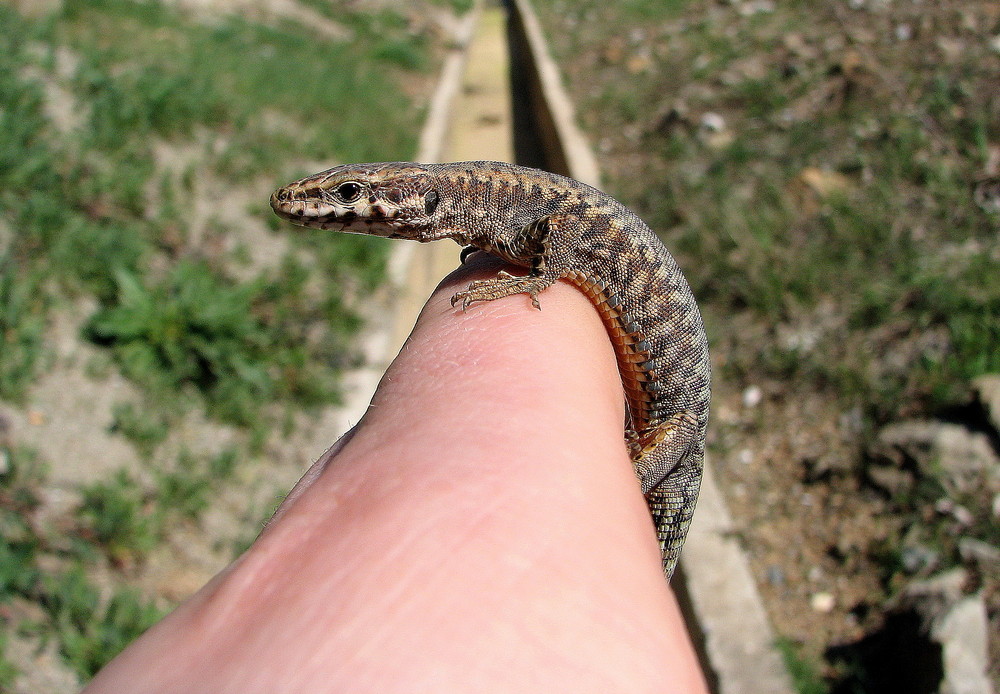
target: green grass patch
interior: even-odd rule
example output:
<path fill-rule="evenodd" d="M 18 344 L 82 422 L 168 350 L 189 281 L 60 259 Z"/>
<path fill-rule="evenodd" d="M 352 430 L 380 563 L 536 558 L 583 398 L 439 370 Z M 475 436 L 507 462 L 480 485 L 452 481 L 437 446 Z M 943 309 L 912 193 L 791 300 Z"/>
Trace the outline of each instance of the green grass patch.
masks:
<path fill-rule="evenodd" d="M 95 295 L 105 306 L 90 324 L 92 337 L 111 347 L 128 375 L 157 392 L 193 387 L 205 396 L 214 417 L 244 425 L 256 425 L 262 405 L 280 399 L 311 404 L 336 401 L 335 367 L 350 362 L 346 342 L 360 324 L 343 302 L 353 286 L 370 287 L 382 277 L 385 251 L 374 246 L 317 237 L 316 251 L 330 275 L 319 280 L 323 308 L 340 310 L 328 331 L 293 324 L 288 340 L 277 334 L 306 313 L 297 300 L 276 297 L 296 271 L 236 283 L 217 270 L 180 257 L 187 241 L 188 199 L 198 193 L 191 167 L 174 178 L 159 173 L 152 144 L 198 142 L 205 153 L 202 165 L 233 182 L 279 170 L 292 157 L 336 161 L 404 158 L 415 146 L 415 111 L 394 84 L 403 74 L 429 68 L 429 35 L 392 10 L 369 14 L 342 7 L 334 14 L 345 28 L 343 38 L 324 38 L 291 21 L 269 27 L 232 15 L 208 24 L 159 2 L 69 0 L 47 21 L 28 21 L 1 7 L 0 134 L 0 223 L 17 231 L 0 251 L 19 274 L 0 279 L 0 337 L 7 347 L 0 358 L 0 396 L 18 400 L 37 371 L 50 292 Z M 46 119 L 41 74 L 56 81 L 56 47 L 72 52 L 76 66 L 68 85 L 84 127 L 63 137 Z M 149 449 L 159 436 L 122 411 L 115 427 Z M 164 279 L 146 279 L 147 267 L 166 250 L 173 268 Z M 48 54 L 24 50 L 27 37 L 51 49 Z M 231 234 L 236 220 L 223 220 L 213 233 Z M 307 330 L 324 335 L 317 340 L 292 344 Z M 159 315 L 158 300 L 165 300 L 166 315 Z M 273 173 L 276 184 L 289 175 Z"/>
<path fill-rule="evenodd" d="M 800 646 L 790 639 L 780 637 L 776 644 L 791 678 L 795 691 L 799 694 L 826 694 L 831 690 L 824 680 L 821 674 L 821 664 L 812 661 L 802 655 Z"/>
<path fill-rule="evenodd" d="M 58 575 L 44 577 L 40 591 L 40 602 L 54 625 L 61 653 L 66 661 L 82 679 L 88 679 L 136 638 L 163 617 L 164 613 L 151 602 L 145 600 L 133 589 L 116 590 L 102 607 L 100 593 L 78 566 Z"/>
<path fill-rule="evenodd" d="M 157 508 L 160 512 L 173 518 L 179 518 L 196 521 L 209 506 L 218 493 L 221 486 L 230 480 L 237 461 L 237 453 L 230 448 L 208 458 L 199 456 L 185 450 L 179 455 L 174 469 L 167 471 L 157 470 L 155 477 Z"/>
<path fill-rule="evenodd" d="M 82 525 L 81 530 L 85 538 L 99 547 L 115 563 L 130 563 L 145 556 L 155 545 L 159 537 L 159 525 L 154 517 L 150 496 L 134 478 L 124 471 L 118 471 L 110 480 L 92 483 L 82 489 L 82 502 L 77 515 Z"/>
<path fill-rule="evenodd" d="M 283 397 L 311 405 L 330 401 L 336 396 L 335 369 L 346 364 L 344 333 L 357 327 L 356 318 L 339 304 L 341 321 L 332 320 L 318 337 L 308 337 L 305 332 L 315 326 L 317 309 L 309 305 L 303 294 L 308 273 L 289 263 L 269 283 L 265 277 L 254 283 L 235 283 L 201 261 L 181 261 L 160 281 L 146 286 L 133 274 L 121 269 L 116 275 L 118 292 L 108 307 L 94 315 L 86 331 L 95 342 L 110 346 L 124 373 L 154 392 L 167 394 L 193 388 L 204 397 L 210 412 L 222 420 L 248 426 L 259 424 L 263 405 Z"/>
<path fill-rule="evenodd" d="M 47 298 L 41 287 L 40 273 L 18 270 L 10 258 L 0 258 L 0 351 L 4 355 L 0 362 L 0 398 L 15 401 L 22 399 L 41 362 L 43 339 L 46 321 Z"/>
<path fill-rule="evenodd" d="M 148 403 L 137 404 L 129 402 L 116 404 L 113 408 L 113 414 L 114 420 L 111 427 L 111 432 L 123 435 L 133 444 L 143 457 L 148 459 L 156 448 L 167 436 L 169 432 L 169 421 L 159 409 Z"/>
<path fill-rule="evenodd" d="M 6 652 L 8 637 L 4 634 L 0 633 L 0 690 L 7 691 L 12 691 L 18 674 L 18 670 L 12 663 L 7 660 L 5 653 Z"/>

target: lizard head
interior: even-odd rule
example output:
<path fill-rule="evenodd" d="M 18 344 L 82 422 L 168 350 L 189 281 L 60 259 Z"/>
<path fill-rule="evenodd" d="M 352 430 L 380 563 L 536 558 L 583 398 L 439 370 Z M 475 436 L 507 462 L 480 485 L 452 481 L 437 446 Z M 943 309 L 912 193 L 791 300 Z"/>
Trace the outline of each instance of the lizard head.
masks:
<path fill-rule="evenodd" d="M 426 168 L 416 164 L 398 163 L 378 163 L 340 166 L 309 176 L 276 190 L 270 198 L 271 207 L 278 216 L 302 226 L 394 238 L 421 239 L 424 231 L 430 228 L 433 214 L 438 202 L 438 194 L 433 188 Z"/>

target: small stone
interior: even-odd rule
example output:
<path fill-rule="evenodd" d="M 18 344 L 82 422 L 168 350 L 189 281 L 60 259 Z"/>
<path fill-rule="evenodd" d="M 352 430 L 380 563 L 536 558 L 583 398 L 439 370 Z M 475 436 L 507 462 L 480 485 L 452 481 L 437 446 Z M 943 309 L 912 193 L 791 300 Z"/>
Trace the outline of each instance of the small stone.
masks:
<path fill-rule="evenodd" d="M 744 465 L 748 465 L 752 463 L 754 459 L 753 451 L 747 448 L 745 448 L 740 450 L 737 456 L 740 463 Z"/>
<path fill-rule="evenodd" d="M 752 16 L 756 14 L 770 13 L 774 11 L 775 5 L 772 0 L 751 0 L 737 5 L 737 11 L 741 16 L 746 17 Z"/>
<path fill-rule="evenodd" d="M 1000 434 L 1000 374 L 986 374 L 973 379 L 972 386 L 978 400 L 986 411 L 995 433 Z"/>
<path fill-rule="evenodd" d="M 984 565 L 995 564 L 1000 564 L 1000 548 L 983 541 L 973 538 L 964 537 L 959 539 L 958 544 L 959 553 L 964 561 L 973 561 Z"/>
<path fill-rule="evenodd" d="M 46 420 L 44 413 L 35 409 L 30 409 L 27 413 L 27 419 L 29 424 L 33 426 L 40 426 L 44 424 Z"/>
<path fill-rule="evenodd" d="M 720 115 L 714 112 L 708 112 L 703 114 L 700 120 L 701 127 L 706 130 L 712 132 L 720 132 L 726 129 L 726 124 L 724 118 Z"/>
<path fill-rule="evenodd" d="M 815 167 L 806 167 L 798 174 L 798 180 L 816 196 L 820 199 L 825 199 L 835 194 L 840 194 L 853 188 L 854 186 L 850 178 L 837 172 Z"/>
<path fill-rule="evenodd" d="M 968 581 L 969 575 L 965 569 L 958 567 L 926 579 L 912 582 L 904 589 L 904 596 L 916 602 L 923 603 L 926 608 L 932 608 L 936 605 L 954 603 L 961 597 L 964 587 Z"/>
<path fill-rule="evenodd" d="M 900 496 L 910 491 L 915 483 L 913 476 L 909 471 L 887 466 L 872 466 L 866 471 L 870 482 L 876 487 L 884 491 L 892 497 Z"/>
<path fill-rule="evenodd" d="M 913 31 L 912 26 L 906 23 L 896 25 L 894 33 L 897 40 L 902 41 L 907 41 L 913 37 Z"/>
<path fill-rule="evenodd" d="M 932 638 L 941 645 L 944 675 L 939 690 L 942 694 L 991 694 L 993 690 L 988 675 L 988 640 L 989 628 L 986 605 L 982 597 L 977 595 L 962 599 L 949 607 L 946 611 L 933 621 L 930 629 Z"/>
<path fill-rule="evenodd" d="M 876 443 L 871 452 L 877 464 L 870 467 L 904 470 L 915 464 L 920 475 L 941 481 L 950 492 L 971 492 L 980 486 L 983 475 L 997 474 L 1000 469 L 1000 460 L 994 452 L 989 438 L 983 433 L 970 431 L 962 425 L 933 421 L 906 421 L 886 426 L 879 432 Z"/>
<path fill-rule="evenodd" d="M 906 572 L 910 574 L 914 574 L 926 569 L 936 566 L 939 560 L 939 554 L 933 550 L 923 545 L 913 545 L 902 548 L 900 555 L 900 559 Z"/>
<path fill-rule="evenodd" d="M 755 407 L 761 403 L 763 399 L 763 392 L 757 385 L 751 385 L 744 390 L 742 394 L 742 400 L 744 407 L 749 409 Z"/>
<path fill-rule="evenodd" d="M 967 526 L 971 525 L 974 521 L 974 517 L 970 511 L 965 507 L 947 498 L 943 498 L 935 502 L 934 508 L 939 514 L 950 516 L 957 521 L 960 525 Z"/>
<path fill-rule="evenodd" d="M 771 565 L 767 567 L 766 573 L 768 582 L 774 586 L 783 586 L 785 583 L 785 575 L 783 569 L 777 565 Z"/>
<path fill-rule="evenodd" d="M 810 598 L 810 606 L 816 612 L 825 614 L 830 612 L 834 609 L 836 602 L 835 598 L 832 593 L 826 592 L 816 592 Z"/>

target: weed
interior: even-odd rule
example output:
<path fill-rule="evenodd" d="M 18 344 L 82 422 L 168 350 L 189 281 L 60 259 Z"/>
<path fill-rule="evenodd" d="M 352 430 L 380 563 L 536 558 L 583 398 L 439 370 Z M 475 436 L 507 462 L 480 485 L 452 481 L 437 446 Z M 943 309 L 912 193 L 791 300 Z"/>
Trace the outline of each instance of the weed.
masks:
<path fill-rule="evenodd" d="M 123 370 L 128 376 L 150 387 L 155 392 L 172 390 L 190 383 L 203 393 L 222 418 L 247 424 L 251 416 L 252 404 L 273 396 L 273 384 L 263 360 L 267 339 L 263 327 L 252 313 L 253 296 L 259 289 L 253 285 L 238 286 L 221 278 L 202 262 L 182 262 L 173 269 L 164 281 L 151 287 L 144 286 L 135 275 L 123 270 L 116 272 L 118 291 L 114 304 L 94 315 L 88 326 L 88 333 L 95 341 L 112 347 Z"/>
<path fill-rule="evenodd" d="M 169 424 L 166 418 L 155 408 L 147 403 L 138 405 L 131 402 L 118 403 L 112 408 L 113 422 L 110 431 L 124 435 L 145 458 L 149 458 L 155 449 L 167 436 Z"/>
<path fill-rule="evenodd" d="M 155 546 L 158 536 L 158 528 L 152 516 L 149 495 L 126 471 L 120 469 L 109 481 L 92 483 L 82 489 L 82 502 L 78 512 L 86 537 L 97 543 L 114 562 L 119 563 L 142 558 Z"/>
<path fill-rule="evenodd" d="M 820 674 L 819 664 L 809 660 L 801 654 L 801 647 L 789 638 L 778 638 L 776 645 L 782 656 L 793 682 L 793 686 L 798 694 L 827 694 L 829 687 Z"/>
<path fill-rule="evenodd" d="M 19 673 L 17 668 L 5 658 L 5 654 L 8 637 L 0 631 L 0 691 L 13 691 L 15 681 Z"/>
<path fill-rule="evenodd" d="M 130 643 L 164 615 L 152 602 L 144 601 L 136 591 L 125 588 L 114 593 L 105 606 L 101 609 L 99 591 L 87 578 L 82 569 L 76 567 L 56 576 L 45 576 L 42 582 L 40 601 L 54 624 L 61 651 L 66 660 L 82 678 L 88 679 Z"/>
<path fill-rule="evenodd" d="M 224 478 L 214 477 L 199 458 L 187 451 L 182 451 L 177 460 L 176 469 L 168 472 L 159 470 L 156 475 L 157 502 L 156 506 L 164 516 L 174 514 L 195 520 L 209 506 L 212 493 Z"/>
<path fill-rule="evenodd" d="M 0 602 L 5 601 L 12 596 L 26 593 L 35 583 L 39 574 L 36 562 L 40 542 L 30 521 L 31 515 L 38 507 L 37 488 L 40 482 L 40 467 L 32 453 L 23 449 L 0 445 L 0 460 L 3 464 L 3 472 L 0 476 Z"/>
<path fill-rule="evenodd" d="M 40 285 L 40 275 L 36 272 L 17 270 L 10 258 L 0 258 L 0 356 L 0 398 L 16 401 L 21 399 L 39 364 L 42 354 L 43 335 L 46 325 L 45 316 L 48 300 Z"/>

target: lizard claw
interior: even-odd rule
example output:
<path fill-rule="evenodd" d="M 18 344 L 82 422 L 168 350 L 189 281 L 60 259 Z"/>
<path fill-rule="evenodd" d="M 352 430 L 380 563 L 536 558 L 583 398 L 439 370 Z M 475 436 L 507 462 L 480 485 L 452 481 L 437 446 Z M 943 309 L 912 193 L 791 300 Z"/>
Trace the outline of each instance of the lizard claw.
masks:
<path fill-rule="evenodd" d="M 515 276 L 501 270 L 495 277 L 471 282 L 466 289 L 455 294 L 451 299 L 452 307 L 461 301 L 463 311 L 476 302 L 482 302 L 491 301 L 515 294 L 524 293 L 529 295 L 532 305 L 537 309 L 542 309 L 536 295 L 541 291 L 551 285 L 553 280 L 548 280 L 533 276 Z"/>

